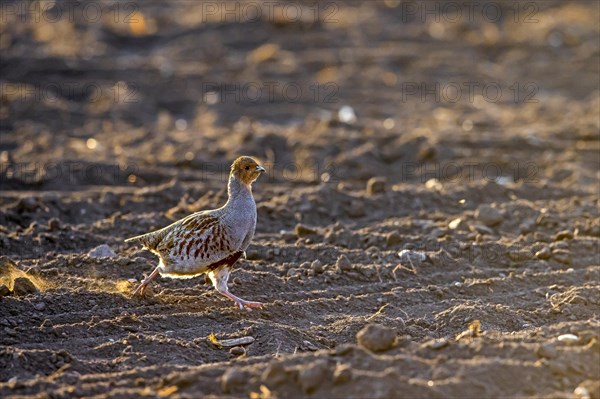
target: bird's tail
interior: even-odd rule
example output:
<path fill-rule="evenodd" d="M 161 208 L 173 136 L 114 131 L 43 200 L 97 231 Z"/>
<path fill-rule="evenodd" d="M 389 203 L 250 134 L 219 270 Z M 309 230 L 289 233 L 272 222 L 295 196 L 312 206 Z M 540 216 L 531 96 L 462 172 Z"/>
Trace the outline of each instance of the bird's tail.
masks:
<path fill-rule="evenodd" d="M 155 232 L 152 232 L 132 237 L 128 238 L 123 241 L 128 242 L 134 242 L 142 244 L 146 248 L 150 250 L 155 249 L 159 242 L 162 240 L 163 236 L 159 231 Z"/>

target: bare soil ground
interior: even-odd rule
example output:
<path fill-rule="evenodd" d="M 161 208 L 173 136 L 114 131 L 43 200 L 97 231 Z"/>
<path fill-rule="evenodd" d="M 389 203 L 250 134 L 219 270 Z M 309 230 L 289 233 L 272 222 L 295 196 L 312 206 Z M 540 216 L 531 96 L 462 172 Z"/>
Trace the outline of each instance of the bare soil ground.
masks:
<path fill-rule="evenodd" d="M 504 16 L 496 20 L 482 17 L 480 8 L 472 18 L 419 17 L 393 2 L 317 3 L 296 3 L 306 16 L 295 22 L 275 12 L 248 22 L 239 11 L 228 20 L 199 2 L 135 3 L 115 18 L 115 4 L 103 2 L 103 17 L 92 22 L 79 11 L 55 20 L 9 13 L 1 28 L 0 248 L 0 397 L 282 397 L 357 398 L 442 397 L 599 397 L 600 361 L 599 324 L 599 177 L 600 155 L 599 7 L 597 2 L 538 1 L 514 18 L 515 3 L 480 2 L 499 6 Z M 270 172 L 253 187 L 258 206 L 258 232 L 245 260 L 240 260 L 229 284 L 233 293 L 267 303 L 263 310 L 242 313 L 201 278 L 185 280 L 156 279 L 149 298 L 129 298 L 134 282 L 153 269 L 157 258 L 122 239 L 163 226 L 184 215 L 223 204 L 228 164 L 240 154 L 260 157 Z M 391 328 L 397 336 L 394 346 L 376 354 L 356 342 L 356 333 L 371 322 Z M 210 343 L 213 333 L 217 340 L 253 336 L 255 342 L 231 349 Z M 96 259 L 87 252 L 104 243 L 114 250 L 114 256 Z M 351 105 L 358 117 L 339 121 L 338 110 Z M 368 179 L 385 177 L 387 184 L 367 190 Z M 478 83 L 470 98 L 467 83 Z M 485 84 L 501 90 L 500 98 Z M 411 3 L 419 12 L 425 3 Z"/>

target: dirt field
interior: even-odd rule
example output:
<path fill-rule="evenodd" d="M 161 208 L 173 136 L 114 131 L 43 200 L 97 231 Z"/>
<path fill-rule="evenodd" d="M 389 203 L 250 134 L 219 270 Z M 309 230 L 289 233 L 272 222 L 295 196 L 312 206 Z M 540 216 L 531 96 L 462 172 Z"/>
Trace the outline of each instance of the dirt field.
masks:
<path fill-rule="evenodd" d="M 260 3 L 174 1 L 170 3 L 57 2 L 53 8 L 20 8 L 24 3 L 3 2 L 0 48 L 1 117 L 0 162 L 0 397 L 76 397 L 425 398 L 600 398 L 599 168 L 600 164 L 600 13 L 597 1 L 482 2 L 459 17 L 443 4 L 387 1 L 291 3 L 292 9 Z M 129 298 L 134 285 L 157 264 L 156 257 L 122 240 L 163 226 L 194 211 L 222 205 L 229 163 L 241 154 L 260 158 L 269 172 L 253 186 L 258 208 L 258 231 L 245 259 L 239 262 L 229 282 L 232 293 L 266 303 L 263 310 L 239 311 L 202 277 L 188 280 L 155 279 L 147 298 Z M 251 343 L 230 348 L 211 341 L 252 336 Z M 89 251 L 105 244 L 106 258 Z"/>

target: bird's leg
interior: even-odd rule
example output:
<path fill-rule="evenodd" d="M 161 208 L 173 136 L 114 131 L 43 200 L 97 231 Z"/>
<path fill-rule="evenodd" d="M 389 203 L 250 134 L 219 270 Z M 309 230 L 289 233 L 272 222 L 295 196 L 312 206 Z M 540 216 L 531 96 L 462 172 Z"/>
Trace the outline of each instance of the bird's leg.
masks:
<path fill-rule="evenodd" d="M 230 293 L 227 284 L 228 279 L 230 272 L 229 267 L 225 266 L 217 269 L 208 273 L 208 275 L 212 282 L 216 290 L 221 294 L 227 297 L 235 302 L 237 306 L 241 309 L 248 308 L 248 309 L 255 308 L 260 308 L 264 305 L 259 302 L 246 301 Z"/>
<path fill-rule="evenodd" d="M 142 282 L 135 290 L 132 295 L 133 296 L 137 295 L 138 293 L 142 296 L 143 296 L 147 286 L 159 273 L 159 270 L 160 266 L 159 264 L 149 276 L 145 278 Z"/>

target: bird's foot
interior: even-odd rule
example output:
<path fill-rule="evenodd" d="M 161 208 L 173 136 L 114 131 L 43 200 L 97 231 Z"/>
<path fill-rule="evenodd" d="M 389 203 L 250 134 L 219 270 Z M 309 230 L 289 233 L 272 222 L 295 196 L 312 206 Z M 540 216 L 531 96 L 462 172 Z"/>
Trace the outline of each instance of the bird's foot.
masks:
<path fill-rule="evenodd" d="M 250 310 L 256 308 L 262 308 L 264 303 L 258 302 L 246 301 L 232 294 L 228 291 L 222 291 L 221 294 L 225 296 L 234 301 L 239 308 L 241 310 L 246 309 Z"/>
<path fill-rule="evenodd" d="M 236 302 L 236 303 L 239 307 L 241 310 L 245 308 L 249 310 L 263 308 L 264 304 L 260 302 L 247 301 L 239 299 L 241 300 L 237 301 Z"/>
<path fill-rule="evenodd" d="M 147 283 L 143 282 L 134 290 L 134 291 L 131 296 L 134 297 L 137 295 L 142 296 L 144 296 L 145 291 L 148 285 Z"/>

